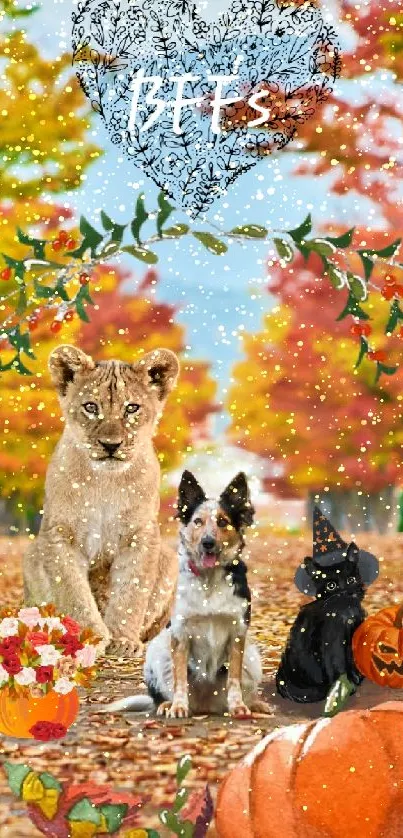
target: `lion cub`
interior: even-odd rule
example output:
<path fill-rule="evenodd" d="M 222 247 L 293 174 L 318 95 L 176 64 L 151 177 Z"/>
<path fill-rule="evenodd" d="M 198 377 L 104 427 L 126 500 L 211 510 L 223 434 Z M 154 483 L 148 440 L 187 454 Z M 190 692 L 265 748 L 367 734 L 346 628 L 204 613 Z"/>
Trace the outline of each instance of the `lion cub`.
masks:
<path fill-rule="evenodd" d="M 46 479 L 44 513 L 40 533 L 25 557 L 23 566 L 26 605 L 54 602 L 59 609 L 91 627 L 103 638 L 103 647 L 113 654 L 132 654 L 141 647 L 141 641 L 155 635 L 168 619 L 177 577 L 177 561 L 174 552 L 162 546 L 158 522 L 160 471 L 152 440 L 156 424 L 179 373 L 179 363 L 175 354 L 165 348 L 152 351 L 133 364 L 116 361 L 96 362 L 78 348 L 65 345 L 53 351 L 49 360 L 50 373 L 59 395 L 65 422 L 64 430 L 50 463 Z"/>

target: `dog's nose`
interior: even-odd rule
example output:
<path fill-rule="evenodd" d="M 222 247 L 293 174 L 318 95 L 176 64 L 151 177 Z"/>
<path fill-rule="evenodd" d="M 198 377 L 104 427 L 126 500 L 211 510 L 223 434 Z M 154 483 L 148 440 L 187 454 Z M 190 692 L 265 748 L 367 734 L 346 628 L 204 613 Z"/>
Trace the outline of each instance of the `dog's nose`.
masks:
<path fill-rule="evenodd" d="M 115 443 L 107 441 L 99 440 L 98 440 L 100 444 L 108 454 L 108 455 L 112 457 L 116 452 L 118 450 L 122 443 L 120 442 Z"/>
<path fill-rule="evenodd" d="M 209 536 L 204 536 L 201 541 L 202 547 L 207 551 L 211 551 L 215 548 L 216 544 L 216 540 L 213 537 Z"/>

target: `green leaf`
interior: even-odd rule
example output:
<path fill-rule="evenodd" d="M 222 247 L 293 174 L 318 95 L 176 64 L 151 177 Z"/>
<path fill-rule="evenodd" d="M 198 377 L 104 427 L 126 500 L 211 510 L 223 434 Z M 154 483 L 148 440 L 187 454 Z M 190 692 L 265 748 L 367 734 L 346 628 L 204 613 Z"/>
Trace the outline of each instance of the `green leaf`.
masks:
<path fill-rule="evenodd" d="M 165 238 L 178 238 L 185 235 L 189 232 L 190 228 L 187 224 L 178 224 L 169 228 L 165 228 L 162 232 L 162 236 L 165 240 Z"/>
<path fill-rule="evenodd" d="M 85 308 L 84 303 L 85 302 L 91 305 L 94 304 L 92 299 L 87 285 L 83 285 L 80 289 L 73 301 L 75 305 L 77 313 L 80 319 L 85 322 L 90 322 L 90 319 Z"/>
<path fill-rule="evenodd" d="M 355 317 L 362 320 L 369 320 L 370 318 L 368 314 L 360 307 L 357 301 L 353 295 L 350 290 L 347 302 L 345 307 L 342 311 L 337 318 L 337 321 L 340 321 L 350 314 Z"/>
<path fill-rule="evenodd" d="M 12 764 L 5 761 L 4 766 L 9 786 L 14 795 L 20 798 L 23 782 L 25 779 L 33 770 L 24 764 Z"/>
<path fill-rule="evenodd" d="M 186 802 L 189 794 L 188 790 L 184 788 L 180 788 L 176 796 L 175 800 L 173 804 L 172 809 L 176 814 L 182 809 Z"/>
<path fill-rule="evenodd" d="M 100 811 L 105 817 L 108 833 L 113 834 L 118 831 L 122 824 L 122 822 L 127 813 L 128 809 L 127 804 L 105 804 L 100 807 Z"/>
<path fill-rule="evenodd" d="M 20 288 L 16 310 L 16 314 L 20 315 L 24 313 L 27 307 L 27 296 L 26 289 L 25 285 Z"/>
<path fill-rule="evenodd" d="M 158 196 L 158 201 L 159 211 L 158 211 L 156 223 L 158 235 L 161 237 L 163 232 L 163 226 L 173 212 L 175 208 L 168 200 L 164 192 L 160 192 Z"/>
<path fill-rule="evenodd" d="M 35 296 L 39 299 L 48 299 L 52 298 L 55 294 L 56 289 L 50 286 L 42 285 L 38 280 L 34 279 L 34 286 Z"/>
<path fill-rule="evenodd" d="M 247 238 L 260 239 L 264 239 L 268 236 L 268 231 L 265 227 L 258 225 L 252 224 L 247 225 L 235 227 L 229 232 L 233 235 L 243 236 Z"/>
<path fill-rule="evenodd" d="M 360 343 L 360 349 L 357 361 L 355 365 L 355 368 L 359 368 L 365 356 L 367 355 L 368 351 L 368 344 L 366 340 L 362 337 L 361 336 Z"/>
<path fill-rule="evenodd" d="M 159 816 L 162 824 L 170 830 L 176 835 L 182 838 L 193 838 L 195 827 L 190 821 L 181 821 L 174 812 L 167 810 L 163 810 Z"/>
<path fill-rule="evenodd" d="M 354 227 L 339 236 L 335 237 L 327 236 L 325 239 L 338 248 L 344 248 L 350 245 L 355 231 L 355 227 Z"/>
<path fill-rule="evenodd" d="M 63 787 L 61 783 L 54 776 L 47 772 L 44 772 L 39 775 L 39 779 L 41 780 L 43 784 L 46 789 L 55 789 L 61 792 L 63 791 Z"/>
<path fill-rule="evenodd" d="M 84 216 L 81 216 L 80 221 L 80 231 L 84 239 L 76 250 L 72 251 L 71 255 L 76 258 L 81 258 L 89 249 L 93 259 L 96 257 L 96 251 L 98 246 L 103 242 L 104 238 L 88 221 Z"/>
<path fill-rule="evenodd" d="M 47 244 L 47 240 L 39 239 L 32 237 L 24 232 L 19 228 L 17 228 L 17 237 L 20 243 L 30 246 L 33 248 L 35 258 L 40 259 L 40 260 L 45 259 L 45 245 Z"/>
<path fill-rule="evenodd" d="M 347 274 L 336 266 L 330 262 L 325 259 L 325 268 L 326 274 L 329 278 L 332 285 L 336 290 L 339 290 L 347 285 Z"/>
<path fill-rule="evenodd" d="M 55 286 L 55 291 L 62 300 L 68 302 L 70 301 L 70 298 L 68 294 L 65 289 L 64 282 L 62 278 L 59 278 Z"/>
<path fill-rule="evenodd" d="M 310 213 L 305 219 L 300 226 L 292 230 L 288 231 L 291 236 L 296 243 L 301 243 L 312 230 L 312 218 Z"/>
<path fill-rule="evenodd" d="M 30 341 L 30 337 L 29 332 L 21 332 L 20 327 L 18 326 L 9 331 L 8 336 L 9 343 L 19 352 L 23 352 L 27 355 L 33 359 L 35 359 L 35 356 L 31 348 Z"/>
<path fill-rule="evenodd" d="M 357 252 L 361 259 L 363 265 L 365 278 L 367 281 L 370 279 L 374 265 L 374 261 L 367 255 L 367 251 L 358 250 Z"/>
<path fill-rule="evenodd" d="M 102 209 L 101 214 L 101 220 L 104 228 L 107 232 L 111 232 L 111 242 L 115 242 L 119 243 L 122 241 L 125 230 L 127 225 L 121 225 L 114 222 Z"/>
<path fill-rule="evenodd" d="M 139 245 L 141 245 L 141 241 L 140 232 L 142 227 L 149 217 L 149 215 L 145 208 L 145 199 L 143 194 L 138 197 L 136 205 L 136 213 L 134 218 L 131 224 L 131 229 L 133 236 Z"/>
<path fill-rule="evenodd" d="M 343 673 L 333 686 L 328 694 L 325 705 L 324 715 L 328 717 L 333 717 L 344 708 L 350 696 L 354 691 L 354 687 L 345 674 Z"/>
<path fill-rule="evenodd" d="M 381 249 L 375 250 L 377 249 L 366 249 L 363 251 L 358 251 L 361 253 L 365 253 L 369 255 L 375 255 L 379 257 L 390 257 L 394 255 L 398 249 L 401 243 L 402 239 L 398 238 L 393 242 Z"/>
<path fill-rule="evenodd" d="M 176 778 L 178 786 L 180 786 L 186 778 L 188 774 L 192 768 L 192 761 L 191 756 L 188 754 L 182 757 L 179 761 L 178 766 L 177 764 Z"/>
<path fill-rule="evenodd" d="M 324 257 L 328 257 L 333 255 L 336 249 L 336 247 L 328 241 L 324 239 L 317 238 L 310 241 L 306 243 L 306 246 L 309 250 L 319 254 L 320 256 Z"/>
<path fill-rule="evenodd" d="M 377 370 L 375 379 L 375 383 L 379 383 L 378 382 L 382 374 L 390 376 L 395 374 L 399 366 L 389 366 L 382 364 L 384 363 L 377 362 Z"/>
<path fill-rule="evenodd" d="M 24 261 L 15 259 L 3 253 L 2 256 L 8 267 L 9 267 L 15 272 L 15 276 L 23 280 L 25 273 L 25 266 Z"/>
<path fill-rule="evenodd" d="M 391 306 L 389 318 L 385 330 L 385 334 L 390 334 L 394 331 L 400 320 L 403 320 L 403 313 L 397 300 L 394 300 Z"/>
<path fill-rule="evenodd" d="M 26 367 L 22 361 L 20 356 L 18 355 L 13 361 L 11 365 L 14 370 L 20 374 L 23 375 L 31 376 L 33 373 Z"/>
<path fill-rule="evenodd" d="M 148 829 L 144 830 L 146 831 L 148 838 L 160 838 L 160 833 L 153 829 Z"/>
<path fill-rule="evenodd" d="M 367 286 L 362 277 L 353 274 L 347 271 L 347 277 L 348 283 L 351 293 L 356 300 L 360 301 L 364 301 L 368 296 L 368 291 Z"/>
<path fill-rule="evenodd" d="M 289 243 L 285 239 L 275 238 L 274 241 L 275 246 L 280 259 L 287 263 L 291 262 L 294 257 L 294 253 L 293 249 Z"/>
<path fill-rule="evenodd" d="M 87 821 L 96 825 L 99 826 L 101 822 L 101 811 L 87 798 L 81 798 L 67 813 L 65 818 L 69 821 Z"/>
<path fill-rule="evenodd" d="M 122 251 L 126 252 L 133 256 L 137 259 L 148 264 L 158 264 L 158 256 L 150 250 L 141 247 L 129 246 L 122 247 Z"/>
<path fill-rule="evenodd" d="M 193 232 L 193 236 L 204 245 L 205 248 L 210 252 L 216 255 L 221 255 L 227 252 L 228 248 L 226 244 L 211 234 L 206 232 Z"/>

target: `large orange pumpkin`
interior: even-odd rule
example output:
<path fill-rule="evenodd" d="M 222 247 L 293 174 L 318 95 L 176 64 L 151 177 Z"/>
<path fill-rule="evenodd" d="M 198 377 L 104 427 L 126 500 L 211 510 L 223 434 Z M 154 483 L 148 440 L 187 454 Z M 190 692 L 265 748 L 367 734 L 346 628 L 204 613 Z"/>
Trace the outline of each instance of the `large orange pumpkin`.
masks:
<path fill-rule="evenodd" d="M 216 825 L 219 838 L 332 838 L 382 838 L 403 838 L 403 702 L 388 702 L 370 710 L 345 712 L 333 718 L 325 718 L 280 729 L 263 739 L 243 762 L 228 774 L 220 788 L 217 802 Z"/>
<path fill-rule="evenodd" d="M 34 738 L 29 731 L 31 727 L 41 720 L 61 724 L 68 728 L 74 721 L 77 716 L 79 707 L 78 691 L 74 689 L 66 695 L 62 695 L 52 690 L 44 696 L 37 698 L 30 697 L 26 698 L 22 697 L 14 698 L 10 697 L 8 687 L 4 687 L 0 692 L 0 732 L 7 736 L 21 738 Z"/>
<path fill-rule="evenodd" d="M 355 662 L 360 672 L 366 677 L 380 685 L 395 688 L 403 688 L 403 605 L 396 605 L 384 609 L 367 619 L 358 627 L 353 636 L 352 646 Z"/>

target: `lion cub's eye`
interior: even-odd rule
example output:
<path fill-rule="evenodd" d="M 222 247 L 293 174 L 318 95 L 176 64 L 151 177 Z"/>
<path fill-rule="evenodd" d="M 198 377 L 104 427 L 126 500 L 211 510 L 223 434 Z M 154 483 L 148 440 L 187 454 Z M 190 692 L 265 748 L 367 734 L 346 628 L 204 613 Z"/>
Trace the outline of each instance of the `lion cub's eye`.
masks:
<path fill-rule="evenodd" d="M 125 411 L 126 415 L 132 415 L 136 413 L 140 410 L 140 404 L 131 403 L 126 406 L 126 407 Z"/>
<path fill-rule="evenodd" d="M 199 527 L 203 525 L 203 522 L 201 518 L 196 518 L 193 523 L 197 527 Z"/>
<path fill-rule="evenodd" d="M 90 415 L 98 415 L 99 410 L 97 404 L 92 402 L 88 402 L 83 405 L 85 411 Z"/>

